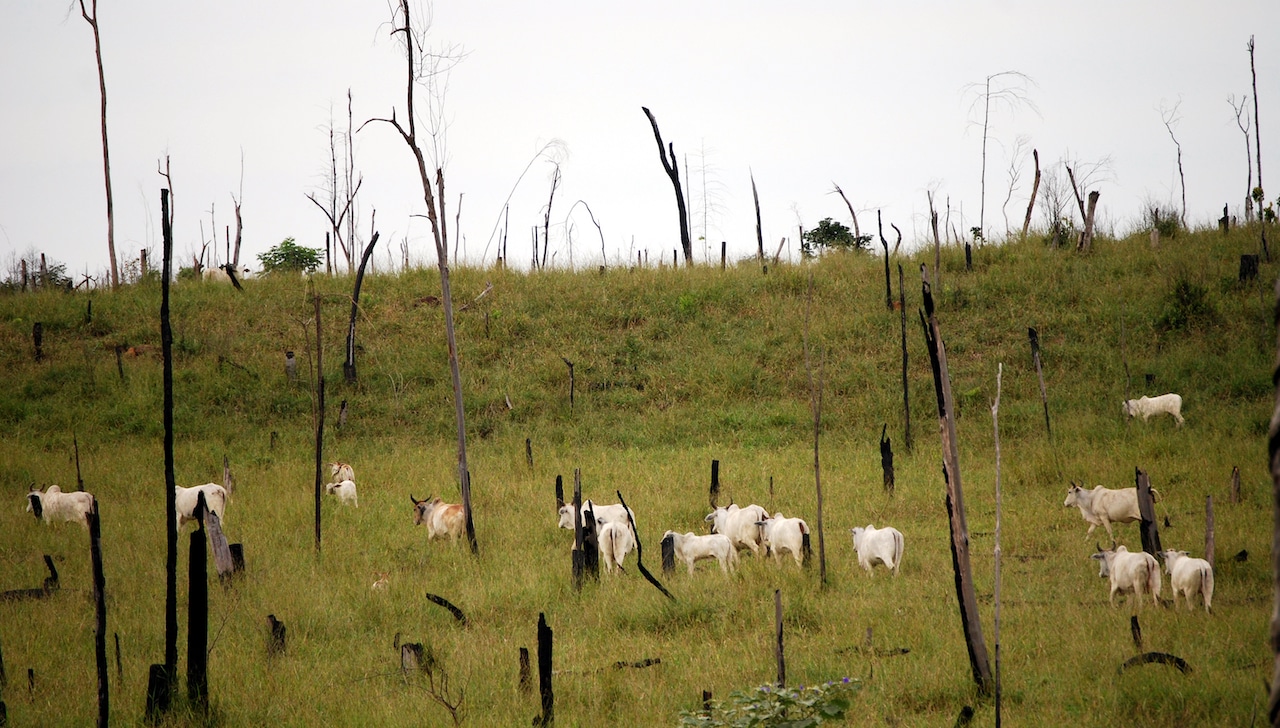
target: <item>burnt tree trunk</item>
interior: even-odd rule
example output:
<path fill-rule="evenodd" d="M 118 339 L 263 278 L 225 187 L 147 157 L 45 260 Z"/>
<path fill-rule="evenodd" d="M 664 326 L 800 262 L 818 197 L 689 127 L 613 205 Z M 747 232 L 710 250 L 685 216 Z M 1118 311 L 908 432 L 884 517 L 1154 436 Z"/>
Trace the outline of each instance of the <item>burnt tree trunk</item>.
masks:
<path fill-rule="evenodd" d="M 109 702 L 108 665 L 106 644 L 107 620 L 106 613 L 105 580 L 103 569 L 99 502 L 95 497 L 89 516 L 93 586 L 93 598 L 95 606 L 95 627 L 94 634 L 95 658 L 97 670 L 98 704 L 97 726 L 104 728 L 109 724 Z"/>
<path fill-rule="evenodd" d="M 880 446 L 881 462 L 883 474 L 883 488 L 888 494 L 892 495 L 895 488 L 895 482 L 893 458 L 893 453 L 890 440 L 886 437 L 887 429 L 887 422 L 882 428 L 882 433 L 880 439 Z"/>
<path fill-rule="evenodd" d="M 693 266 L 692 249 L 687 212 L 684 195 L 679 177 L 678 165 L 673 143 L 669 143 L 665 147 L 655 118 L 647 107 L 642 107 L 642 110 L 650 122 L 659 151 L 660 157 L 664 170 L 672 183 L 677 203 L 679 220 L 681 245 L 684 253 L 686 266 Z"/>
<path fill-rule="evenodd" d="M 709 491 L 709 501 L 713 511 L 717 506 L 718 499 L 720 492 L 719 467 L 720 463 L 718 459 L 713 459 L 711 463 L 711 479 Z"/>
<path fill-rule="evenodd" d="M 538 650 L 539 683 L 542 712 L 537 724 L 543 726 L 550 726 L 554 721 L 554 696 L 552 684 L 553 650 L 553 631 L 547 624 L 544 613 L 540 613 L 537 630 Z"/>
<path fill-rule="evenodd" d="M 783 625 L 780 589 L 775 589 L 774 597 L 775 615 L 775 653 L 777 673 L 776 683 L 779 688 L 785 687 L 786 682 Z"/>
<path fill-rule="evenodd" d="M 1021 239 L 1025 240 L 1028 234 L 1035 202 L 1041 179 L 1041 173 L 1038 155 L 1038 150 L 1033 149 L 1033 155 L 1035 171 L 1033 186 L 1029 200 L 1021 235 Z"/>
<path fill-rule="evenodd" d="M 1046 427 L 1046 432 L 1051 444 L 1053 442 L 1050 422 L 1049 409 L 1047 403 L 1047 392 L 1044 381 L 1042 364 L 1037 329 L 1029 327 L 1028 334 L 1034 363 L 1036 369 L 1044 411 Z"/>
<path fill-rule="evenodd" d="M 189 705 L 198 713 L 206 713 L 208 708 L 207 654 L 208 648 L 208 596 L 207 555 L 205 522 L 208 512 L 203 492 L 199 492 L 196 510 L 198 529 L 191 534 L 189 556 L 189 615 L 187 649 L 187 689 Z"/>
<path fill-rule="evenodd" d="M 321 530 L 322 474 L 323 439 L 325 408 L 325 391 L 322 361 L 321 302 L 320 296 L 316 293 L 313 298 L 316 333 L 316 386 L 317 400 L 315 428 L 314 465 L 314 536 L 315 549 L 318 555 L 321 549 Z"/>
<path fill-rule="evenodd" d="M 1158 559 L 1163 559 L 1157 524 L 1151 487 L 1147 473 L 1135 467 L 1136 494 L 1140 515 L 1140 533 L 1143 551 L 1147 552 Z"/>
<path fill-rule="evenodd" d="M 993 679 L 978 611 L 969 553 L 969 540 L 959 465 L 958 446 L 954 417 L 954 400 L 952 395 L 945 348 L 936 315 L 928 281 L 921 283 L 925 310 L 920 315 L 932 369 L 937 400 L 946 492 L 946 503 L 951 534 L 951 550 L 957 596 L 973 678 L 980 692 L 985 694 L 991 693 Z"/>
<path fill-rule="evenodd" d="M 1212 566 L 1214 564 L 1215 550 L 1215 539 L 1214 516 L 1212 496 L 1207 494 L 1206 502 L 1205 560 Z"/>
<path fill-rule="evenodd" d="M 585 567 L 584 535 L 580 470 L 575 468 L 574 481 L 573 512 L 574 518 L 574 545 L 571 553 L 573 582 L 575 591 L 581 591 Z"/>
<path fill-rule="evenodd" d="M 356 276 L 352 298 L 352 304 L 346 343 L 346 360 L 344 364 L 344 374 L 347 384 L 354 384 L 357 380 L 357 374 L 355 358 L 356 352 L 356 321 L 359 308 L 358 303 L 363 279 L 367 266 L 379 237 L 379 233 L 375 232 L 365 249 Z"/>
<path fill-rule="evenodd" d="M 173 419 L 174 408 L 172 354 L 173 339 L 170 318 L 170 283 L 172 276 L 173 235 L 171 226 L 168 189 L 161 189 L 163 260 L 161 284 L 162 296 L 160 317 L 163 366 L 163 403 L 165 496 L 166 558 L 166 599 L 165 650 L 162 685 L 157 685 L 154 692 L 149 689 L 148 696 L 155 695 L 155 710 L 162 714 L 170 711 L 172 694 L 176 691 L 178 622 L 177 617 L 177 571 L 178 547 Z"/>
<path fill-rule="evenodd" d="M 1081 235 L 1079 246 L 1079 250 L 1086 252 L 1090 250 L 1093 238 L 1093 231 L 1096 207 L 1100 193 L 1096 190 L 1089 193 L 1087 211 L 1084 218 L 1084 229 Z"/>
<path fill-rule="evenodd" d="M 758 252 L 757 259 L 760 264 L 764 265 L 764 252 L 760 209 L 758 193 L 753 173 L 751 173 L 751 180 L 753 199 L 756 221 L 756 231 L 758 247 Z"/>
<path fill-rule="evenodd" d="M 913 443 L 910 422 L 909 390 L 908 379 L 908 363 L 905 300 L 905 290 L 902 266 L 898 263 L 900 321 L 901 327 L 902 379 L 902 383 L 904 414 L 904 445 L 907 452 L 911 452 Z"/>
<path fill-rule="evenodd" d="M 881 219 L 881 212 L 877 210 L 878 235 L 883 249 L 884 255 L 885 291 L 885 302 L 887 310 L 892 310 L 893 306 L 891 280 L 890 273 L 890 255 L 887 241 L 883 235 L 883 231 Z"/>

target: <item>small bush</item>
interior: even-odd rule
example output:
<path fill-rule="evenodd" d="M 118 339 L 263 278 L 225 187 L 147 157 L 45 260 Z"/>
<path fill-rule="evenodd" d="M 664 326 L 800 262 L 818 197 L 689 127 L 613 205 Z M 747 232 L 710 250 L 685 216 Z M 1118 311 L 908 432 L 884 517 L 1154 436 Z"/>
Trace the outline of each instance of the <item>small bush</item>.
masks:
<path fill-rule="evenodd" d="M 1163 312 L 1157 323 L 1160 329 L 1166 331 L 1187 329 L 1214 320 L 1216 316 L 1216 311 L 1209 299 L 1206 287 L 1179 276 L 1166 299 Z"/>
<path fill-rule="evenodd" d="M 736 691 L 726 700 L 713 703 L 710 711 L 681 711 L 681 725 L 702 728 L 748 726 L 801 728 L 820 725 L 826 721 L 842 719 L 850 706 L 852 697 L 861 688 L 861 683 L 846 677 L 839 681 L 828 682 L 824 685 L 793 688 L 783 688 L 767 685 L 748 691 Z"/>

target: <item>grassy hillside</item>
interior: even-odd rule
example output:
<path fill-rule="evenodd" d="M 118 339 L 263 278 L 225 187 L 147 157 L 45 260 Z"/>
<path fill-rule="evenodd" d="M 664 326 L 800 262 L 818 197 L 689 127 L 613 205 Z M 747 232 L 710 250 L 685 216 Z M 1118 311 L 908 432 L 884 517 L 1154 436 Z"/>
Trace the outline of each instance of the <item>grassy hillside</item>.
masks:
<path fill-rule="evenodd" d="M 173 288 L 176 471 L 180 486 L 218 480 L 227 454 L 238 482 L 225 527 L 247 549 L 247 578 L 211 592 L 211 692 L 218 724 L 448 724 L 419 677 L 402 677 L 393 641 L 428 643 L 464 694 L 468 725 L 525 725 L 538 711 L 537 696 L 517 692 L 517 647 L 534 648 L 538 613 L 555 629 L 557 717 L 562 725 L 674 725 L 708 688 L 718 697 L 772 680 L 773 589 L 783 591 L 789 683 L 806 685 L 847 676 L 862 681 L 853 723 L 949 725 L 965 703 L 990 722 L 994 703 L 973 692 L 952 584 L 934 394 L 918 318 L 920 265 L 933 255 L 904 256 L 913 450 L 903 444 L 899 311 L 885 310 L 883 260 L 854 253 L 796 266 L 548 272 L 458 269 L 452 279 L 458 307 L 494 287 L 457 316 L 480 557 L 414 529 L 408 495 L 456 498 L 453 409 L 435 272 L 368 277 L 361 294 L 359 385 L 344 384 L 341 371 L 351 278 L 319 279 L 328 406 L 325 456 L 355 465 L 361 508 L 325 503 L 323 555 L 315 555 L 312 532 L 313 314 L 307 280 L 248 280 L 244 291 L 186 282 Z M 1013 723 L 1243 724 L 1266 696 L 1270 518 L 1265 436 L 1273 398 L 1272 266 L 1254 284 L 1236 284 L 1238 255 L 1255 249 L 1250 235 L 1185 234 L 1151 250 L 1145 238 L 1099 242 L 1088 256 L 1031 243 L 979 248 L 968 272 L 960 250 L 945 250 L 937 303 L 960 414 L 961 464 L 987 643 L 991 635 L 995 468 L 991 414 L 998 362 L 1005 364 L 1001 405 L 1004 570 L 1003 663 L 1007 718 Z M 102 503 L 109 629 L 121 637 L 123 679 L 112 670 L 113 716 L 129 724 L 140 720 L 148 663 L 162 661 L 164 556 L 159 285 L 109 292 L 0 296 L 0 430 L 0 590 L 39 585 L 47 552 L 62 571 L 63 591 L 45 602 L 0 603 L 0 645 L 10 680 L 3 692 L 12 725 L 85 724 L 95 713 L 88 537 L 71 524 L 46 528 L 22 511 L 30 483 L 74 486 L 73 432 L 87 487 Z M 711 565 L 663 579 L 678 600 L 669 603 L 634 571 L 572 591 L 568 532 L 555 528 L 553 481 L 581 469 L 585 495 L 609 503 L 619 489 L 637 514 L 647 564 L 656 574 L 663 530 L 703 531 L 710 460 L 719 458 L 726 495 L 816 522 L 805 329 L 823 388 L 821 457 L 828 578 L 747 558 L 728 580 Z M 1146 648 L 1182 655 L 1195 669 L 1186 677 L 1159 665 L 1115 674 L 1133 651 L 1126 603 L 1112 610 L 1078 511 L 1061 506 L 1068 481 L 1127 488 L 1138 466 L 1162 493 L 1163 543 L 1203 555 L 1205 495 L 1212 495 L 1217 516 L 1216 613 L 1143 609 Z M 859 570 L 847 529 L 870 522 L 898 527 L 908 544 L 901 577 Z M 1132 395 L 1180 392 L 1187 424 L 1123 421 L 1127 357 Z M 1048 439 L 1026 328 L 1039 329 L 1054 436 Z M 883 493 L 877 440 L 885 423 L 898 460 L 898 491 Z M 289 625 L 289 653 L 268 662 L 263 646 L 268 612 Z M 468 628 L 423 598 L 441 593 L 469 614 Z M 871 628 L 875 647 L 911 649 L 907 655 L 875 658 L 857 650 Z M 1243 503 L 1227 503 L 1231 466 L 1241 467 Z M 33 362 L 32 322 L 43 323 L 45 361 Z M 298 352 L 299 382 L 285 378 L 284 351 Z M 659 657 L 655 667 L 615 671 L 610 664 Z M 1116 537 L 1137 550 L 1137 525 L 1123 525 Z M 37 676 L 30 694 L 16 677 L 27 667 Z M 384 572 L 391 583 L 385 593 L 369 587 Z M 348 405 L 345 427 L 335 428 L 340 401 Z M 566 359 L 574 363 L 573 407 Z"/>

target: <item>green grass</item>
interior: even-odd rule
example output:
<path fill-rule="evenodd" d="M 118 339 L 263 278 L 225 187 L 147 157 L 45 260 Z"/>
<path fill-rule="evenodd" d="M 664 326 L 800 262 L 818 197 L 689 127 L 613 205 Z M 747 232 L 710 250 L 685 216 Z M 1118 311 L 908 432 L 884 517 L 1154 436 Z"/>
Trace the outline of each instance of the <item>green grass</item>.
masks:
<path fill-rule="evenodd" d="M 773 680 L 773 590 L 782 591 L 789 684 L 860 678 L 850 722 L 908 726 L 950 724 L 965 703 L 990 723 L 995 706 L 973 691 L 952 582 L 933 389 L 920 331 L 918 265 L 933 254 L 906 259 L 913 452 L 903 447 L 898 313 L 884 310 L 882 261 L 852 253 L 798 266 L 568 272 L 454 271 L 459 307 L 493 282 L 494 291 L 457 316 L 479 557 L 414 529 L 408 495 L 456 500 L 454 423 L 441 309 L 418 299 L 439 291 L 433 271 L 371 277 L 363 283 L 358 386 L 344 385 L 340 372 L 351 279 L 322 279 L 328 421 L 325 455 L 355 465 L 361 508 L 324 503 L 323 553 L 315 554 L 312 529 L 313 429 L 307 334 L 315 329 L 304 280 L 250 280 L 243 291 L 186 283 L 174 287 L 176 470 L 179 485 L 219 480 L 222 455 L 230 456 L 237 483 L 225 530 L 247 550 L 248 574 L 229 588 L 210 585 L 212 722 L 224 725 L 447 725 L 448 715 L 428 697 L 424 678 L 400 675 L 394 640 L 428 643 L 464 694 L 468 725 L 528 725 L 539 699 L 517 691 L 517 648 L 535 650 L 538 613 L 555 629 L 556 713 L 560 725 L 673 725 L 710 690 L 718 697 Z M 960 414 L 961 464 L 983 627 L 993 650 L 994 454 L 990 411 L 997 363 L 1005 364 L 1000 414 L 1004 488 L 1002 653 L 1006 718 L 1013 724 L 1243 725 L 1261 703 L 1268 667 L 1270 503 L 1265 441 L 1273 394 L 1272 265 L 1255 285 L 1236 285 L 1238 254 L 1254 250 L 1251 236 L 1187 234 L 1153 252 L 1144 238 L 1099 242 L 1087 257 L 1030 243 L 978 248 L 968 273 L 960 250 L 945 250 L 938 308 Z M 85 323 L 85 293 L 0 296 L 0 432 L 0 590 L 40 585 L 45 552 L 56 558 L 64 589 L 48 601 L 0 603 L 0 643 L 9 680 L 3 692 L 11 725 L 85 725 L 95 714 L 88 538 L 77 526 L 44 527 L 22 511 L 29 483 L 74 485 L 73 431 L 87 488 L 101 500 L 110 632 L 120 635 L 123 679 L 111 667 L 113 719 L 140 723 L 148 664 L 162 660 L 164 559 L 159 287 L 92 292 L 93 319 Z M 816 522 L 811 418 L 804 349 L 806 321 L 824 385 L 821 457 L 828 578 L 747 558 L 728 580 L 711 564 L 663 579 L 678 600 L 670 603 L 635 572 L 572 590 L 568 532 L 555 528 L 553 481 L 580 468 L 586 496 L 610 503 L 619 489 L 637 514 L 648 567 L 659 574 L 659 539 L 664 529 L 703 530 L 710 459 L 719 459 L 725 495 Z M 1111 610 L 1078 512 L 1061 506 L 1068 480 L 1126 488 L 1138 466 L 1152 476 L 1166 546 L 1203 552 L 1205 495 L 1214 495 L 1218 560 L 1215 613 L 1143 609 L 1146 647 L 1183 656 L 1195 670 L 1186 677 L 1157 664 L 1116 675 L 1132 654 L 1128 603 Z M 895 525 L 907 538 L 901 577 L 859 570 L 847 529 L 868 523 Z M 1122 320 L 1133 395 L 1181 392 L 1187 424 L 1123 422 Z M 1049 444 L 1026 327 L 1039 330 L 1054 432 Z M 884 422 L 895 445 L 898 487 L 893 498 L 882 493 L 877 441 Z M 265 615 L 287 623 L 288 654 L 267 660 Z M 428 592 L 446 596 L 469 615 L 468 628 L 425 599 Z M 909 654 L 876 657 L 857 651 L 870 627 L 877 648 L 909 647 Z M 44 323 L 46 361 L 32 362 L 32 322 Z M 1226 502 L 1231 466 L 1241 466 L 1243 503 Z M 186 624 L 186 534 L 181 537 L 180 622 Z M 298 351 L 300 382 L 291 386 L 284 374 L 283 351 Z M 613 670 L 613 662 L 661 658 L 652 668 Z M 118 374 L 115 346 L 138 350 Z M 1124 525 L 1116 535 L 1136 549 L 1137 526 Z M 345 429 L 334 429 L 340 400 L 350 407 Z M 576 365 L 573 408 L 564 357 Z M 384 593 L 369 588 L 383 571 L 391 583 Z M 525 464 L 525 438 L 532 440 L 535 467 Z"/>

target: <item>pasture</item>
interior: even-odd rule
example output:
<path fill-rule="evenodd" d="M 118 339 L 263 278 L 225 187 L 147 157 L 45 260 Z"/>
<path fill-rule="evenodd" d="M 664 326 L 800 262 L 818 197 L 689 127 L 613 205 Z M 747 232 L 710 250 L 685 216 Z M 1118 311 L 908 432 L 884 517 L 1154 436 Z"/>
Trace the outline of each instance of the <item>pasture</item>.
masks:
<path fill-rule="evenodd" d="M 919 323 L 919 268 L 933 253 L 905 256 L 912 450 L 903 441 L 899 312 L 884 309 L 883 260 L 839 254 L 799 265 L 589 272 L 456 269 L 452 287 L 460 305 L 493 282 L 493 292 L 457 316 L 479 557 L 414 527 L 410 495 L 457 501 L 453 412 L 434 272 L 368 276 L 361 294 L 359 384 L 343 384 L 341 365 L 351 278 L 321 279 L 327 408 L 325 458 L 354 465 L 360 508 L 324 498 L 322 552 L 313 547 L 313 432 L 307 282 L 291 278 L 247 280 L 244 291 L 186 282 L 173 287 L 176 483 L 220 482 L 224 454 L 236 478 L 224 530 L 246 548 L 247 572 L 227 587 L 210 582 L 210 723 L 220 725 L 449 725 L 449 713 L 430 698 L 425 675 L 402 675 L 395 641 L 427 644 L 463 701 L 464 725 L 525 725 L 540 712 L 537 693 L 518 690 L 518 648 L 535 652 L 538 614 L 554 629 L 556 720 L 561 725 L 673 725 L 710 690 L 716 698 L 773 681 L 773 590 L 782 590 L 788 685 L 857 679 L 849 725 L 949 726 L 965 704 L 989 725 L 994 702 L 973 689 L 953 587 L 935 399 Z M 937 305 L 959 412 L 960 462 L 984 635 L 993 652 L 994 455 L 991 414 L 997 363 L 1005 363 L 1000 416 L 1003 498 L 1002 662 L 1005 718 L 1012 725 L 1240 725 L 1265 708 L 1269 663 L 1271 488 L 1265 446 L 1273 394 L 1272 265 L 1252 284 L 1236 283 L 1238 254 L 1254 250 L 1251 236 L 1200 232 L 1150 248 L 1145 237 L 1098 241 L 1089 256 L 1032 242 L 978 248 L 968 272 L 961 251 L 946 248 Z M 43 525 L 23 511 L 29 484 L 75 486 L 74 431 L 86 488 L 101 500 L 109 634 L 119 634 L 122 674 L 109 638 L 112 715 L 117 724 L 141 723 L 148 664 L 163 661 L 164 512 L 158 283 L 114 291 L 86 293 L 0 296 L 0 361 L 9 375 L 0 397 L 0 590 L 38 586 L 53 555 L 63 588 L 46 600 L 0 602 L 0 645 L 8 680 L 2 691 L 11 725 L 84 725 L 94 718 L 96 693 L 88 536 L 76 524 Z M 1116 672 L 1137 651 L 1129 634 L 1130 599 L 1112 610 L 1078 509 L 1062 506 L 1068 483 L 1131 487 L 1140 466 L 1163 497 L 1157 505 L 1162 545 L 1203 556 L 1206 494 L 1217 513 L 1214 611 L 1143 607 L 1140 617 L 1146 649 L 1174 653 L 1193 667 L 1186 676 L 1160 664 Z M 704 533 L 711 459 L 721 461 L 722 496 L 807 520 L 818 552 L 811 413 L 803 343 L 806 327 L 823 393 L 820 451 L 827 575 L 746 555 L 727 579 L 713 561 L 662 575 L 658 542 L 666 529 Z M 562 474 L 568 494 L 579 468 L 585 497 L 612 504 L 619 490 L 635 512 L 646 565 L 677 598 L 670 602 L 640 577 L 630 554 L 625 573 L 572 589 L 569 531 L 556 528 L 554 478 Z M 895 526 L 906 537 L 901 576 L 861 571 L 848 529 L 869 524 Z M 1124 420 L 1124 346 L 1133 396 L 1179 392 L 1186 422 Z M 1054 436 L 1048 439 L 1026 327 L 1039 329 Z M 895 450 L 896 491 L 883 492 L 877 439 L 885 422 Z M 185 653 L 187 526 L 179 536 L 179 653 Z M 266 614 L 287 624 L 288 651 L 266 657 Z M 465 628 L 424 595 L 441 594 L 467 613 Z M 32 361 L 32 322 L 43 321 L 45 361 Z M 1115 525 L 1119 542 L 1140 549 L 1137 524 Z M 1240 466 L 1242 502 L 1228 502 L 1231 467 Z M 299 356 L 299 383 L 286 380 L 284 350 Z M 563 356 L 576 364 L 574 406 Z M 612 665 L 651 658 L 660 664 L 619 670 Z M 180 709 L 170 725 L 202 723 Z M 349 405 L 345 426 L 335 427 L 341 400 Z"/>

